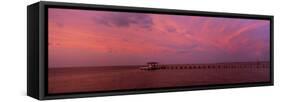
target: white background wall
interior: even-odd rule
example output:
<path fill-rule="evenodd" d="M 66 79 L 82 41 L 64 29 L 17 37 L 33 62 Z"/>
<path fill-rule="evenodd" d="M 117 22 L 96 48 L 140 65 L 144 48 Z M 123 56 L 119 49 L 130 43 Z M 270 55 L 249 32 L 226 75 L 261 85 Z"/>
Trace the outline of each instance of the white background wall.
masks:
<path fill-rule="evenodd" d="M 275 29 L 274 33 L 275 53 L 275 86 L 263 87 L 240 88 L 230 89 L 209 90 L 199 91 L 179 92 L 148 94 L 104 97 L 90 98 L 55 100 L 52 101 L 65 102 L 86 102 L 90 101 L 99 102 L 148 102 L 152 101 L 163 102 L 178 102 L 195 101 L 210 102 L 214 101 L 219 102 L 263 102 L 267 101 L 276 102 L 281 101 L 280 97 L 281 93 L 280 81 L 281 75 L 280 69 L 281 65 L 280 60 L 281 62 L 281 37 L 280 33 L 281 25 L 281 12 L 279 0 L 58 0 L 56 1 L 85 3 L 96 4 L 105 4 L 112 5 L 133 6 L 147 7 L 160 8 L 183 9 L 189 10 L 212 11 L 222 12 L 243 13 L 275 15 Z M 36 100 L 26 96 L 26 27 L 26 6 L 37 1 L 38 0 L 1 0 L 0 7 L 0 70 L 0 102 L 34 102 Z"/>

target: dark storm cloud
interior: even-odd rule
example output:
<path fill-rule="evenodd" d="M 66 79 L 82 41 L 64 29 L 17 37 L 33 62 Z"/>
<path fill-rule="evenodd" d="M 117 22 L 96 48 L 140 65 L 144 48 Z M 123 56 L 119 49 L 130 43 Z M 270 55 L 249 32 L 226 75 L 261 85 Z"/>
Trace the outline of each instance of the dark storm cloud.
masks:
<path fill-rule="evenodd" d="M 153 24 L 152 18 L 148 15 L 144 14 L 128 13 L 114 13 L 112 14 L 108 14 L 103 16 L 97 20 L 98 23 L 108 26 L 126 27 L 128 27 L 132 25 L 134 25 L 144 28 L 150 28 Z"/>

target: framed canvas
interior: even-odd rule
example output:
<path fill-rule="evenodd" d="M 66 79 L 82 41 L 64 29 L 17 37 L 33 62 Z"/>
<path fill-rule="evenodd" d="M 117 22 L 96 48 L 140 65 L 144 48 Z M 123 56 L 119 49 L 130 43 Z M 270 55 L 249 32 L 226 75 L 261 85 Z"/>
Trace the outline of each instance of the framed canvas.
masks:
<path fill-rule="evenodd" d="M 163 92 L 226 88 L 246 87 L 255 86 L 266 86 L 273 85 L 273 16 L 263 15 L 210 12 L 149 8 L 116 6 L 84 4 L 53 2 L 42 1 L 28 6 L 28 38 L 27 95 L 41 100 L 46 99 L 69 98 L 96 96 L 133 94 Z"/>

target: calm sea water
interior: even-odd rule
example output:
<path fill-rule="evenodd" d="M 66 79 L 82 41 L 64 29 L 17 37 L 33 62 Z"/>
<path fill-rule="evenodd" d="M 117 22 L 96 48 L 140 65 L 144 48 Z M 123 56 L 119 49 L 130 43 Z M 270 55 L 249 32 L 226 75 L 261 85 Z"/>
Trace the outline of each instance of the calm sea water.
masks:
<path fill-rule="evenodd" d="M 269 69 L 268 67 L 264 68 L 257 68 L 253 67 L 245 68 L 212 68 L 190 69 L 175 69 L 147 70 L 140 70 L 139 67 L 141 66 L 121 66 L 117 67 L 105 67 L 71 68 L 49 68 L 48 81 L 48 93 L 62 93 L 85 92 L 110 91 L 113 90 L 139 89 L 151 88 L 170 87 L 177 87 L 192 86 L 201 85 L 224 84 L 240 83 L 257 82 L 265 82 L 270 80 Z"/>

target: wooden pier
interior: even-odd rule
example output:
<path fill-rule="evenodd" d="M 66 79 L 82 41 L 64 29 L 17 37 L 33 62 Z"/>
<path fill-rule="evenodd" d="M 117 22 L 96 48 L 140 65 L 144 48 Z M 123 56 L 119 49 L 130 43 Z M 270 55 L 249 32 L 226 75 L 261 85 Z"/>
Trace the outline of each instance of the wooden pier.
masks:
<path fill-rule="evenodd" d="M 268 62 L 240 62 L 224 63 L 207 64 L 172 64 L 166 65 L 164 64 L 162 65 L 156 62 L 148 62 L 147 65 L 148 66 L 140 67 L 141 70 L 156 70 L 167 69 L 171 70 L 176 69 L 212 69 L 210 68 L 216 69 L 233 68 L 268 68 L 270 67 L 270 63 Z"/>

